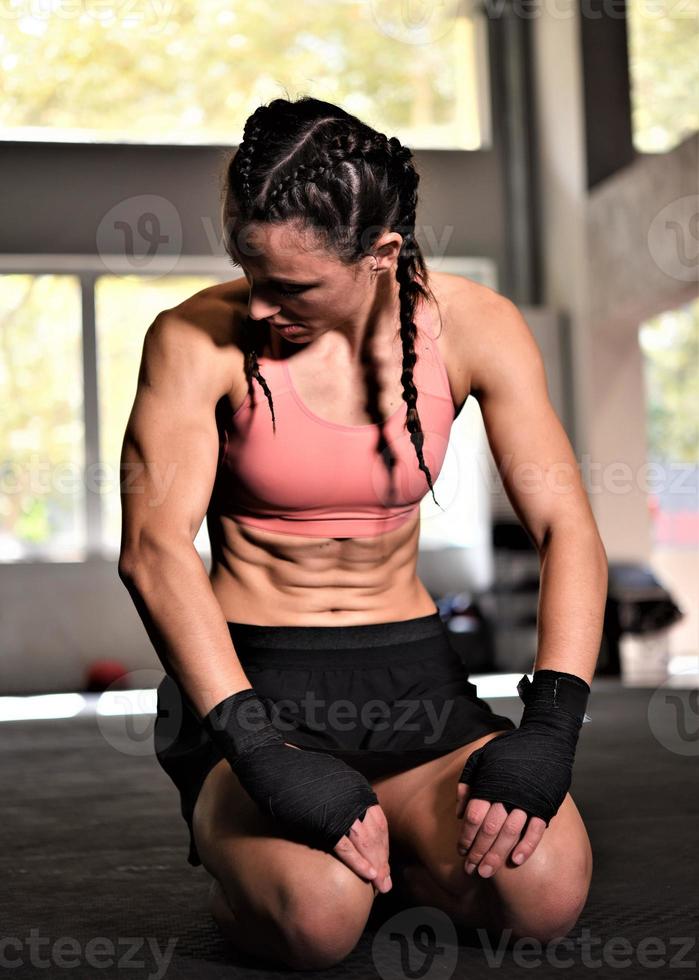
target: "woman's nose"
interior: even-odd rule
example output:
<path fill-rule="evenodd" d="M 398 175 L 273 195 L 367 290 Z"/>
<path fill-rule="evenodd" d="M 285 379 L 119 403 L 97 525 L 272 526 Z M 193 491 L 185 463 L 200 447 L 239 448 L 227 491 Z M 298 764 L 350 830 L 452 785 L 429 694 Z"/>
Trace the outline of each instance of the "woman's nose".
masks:
<path fill-rule="evenodd" d="M 248 312 L 252 319 L 263 319 L 274 315 L 280 310 L 280 306 L 269 302 L 250 292 Z"/>

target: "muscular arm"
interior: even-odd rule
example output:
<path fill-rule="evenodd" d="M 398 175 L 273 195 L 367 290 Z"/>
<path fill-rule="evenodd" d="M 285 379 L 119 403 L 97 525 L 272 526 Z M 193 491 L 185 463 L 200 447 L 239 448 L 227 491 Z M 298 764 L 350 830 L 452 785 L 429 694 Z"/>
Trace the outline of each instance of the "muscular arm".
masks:
<path fill-rule="evenodd" d="M 600 644 L 607 585 L 606 555 L 580 477 L 573 450 L 549 400 L 543 361 L 531 332 L 516 305 L 490 290 L 484 290 L 471 324 L 459 334 L 464 363 L 471 366 L 471 391 L 479 402 L 491 449 L 511 505 L 538 549 L 541 570 L 538 617 L 538 643 L 535 668 L 536 703 L 526 702 L 519 729 L 496 736 L 469 757 L 457 785 L 457 817 L 464 818 L 457 845 L 466 859 L 466 873 L 494 874 L 511 854 L 516 864 L 526 861 L 537 847 L 547 826 L 567 796 L 581 719 L 563 707 L 554 706 L 551 690 L 557 679 L 546 671 L 576 675 L 562 685 L 573 685 L 579 700 L 591 683 Z"/>
<path fill-rule="evenodd" d="M 252 686 L 238 661 L 222 611 L 215 597 L 206 570 L 193 543 L 207 510 L 215 478 L 219 444 L 214 405 L 230 387 L 230 368 L 212 336 L 198 324 L 170 310 L 157 316 L 145 337 L 136 395 L 123 440 L 121 463 L 122 530 L 119 575 L 128 590 L 164 668 L 175 676 L 201 717 L 226 696 Z"/>
<path fill-rule="evenodd" d="M 481 300 L 479 313 L 467 339 L 472 391 L 480 405 L 491 450 L 513 508 L 538 549 L 541 569 L 538 615 L 538 644 L 534 670 L 546 668 L 573 673 L 591 683 L 600 646 L 607 587 L 607 559 L 570 442 L 550 402 L 542 357 L 525 319 L 513 303 L 488 289 Z"/>

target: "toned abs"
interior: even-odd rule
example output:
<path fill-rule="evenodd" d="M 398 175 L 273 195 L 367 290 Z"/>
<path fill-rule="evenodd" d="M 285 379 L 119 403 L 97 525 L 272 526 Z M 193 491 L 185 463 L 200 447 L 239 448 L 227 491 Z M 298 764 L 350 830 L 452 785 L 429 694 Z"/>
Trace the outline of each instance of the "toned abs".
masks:
<path fill-rule="evenodd" d="M 216 503 L 214 496 L 206 516 L 212 549 L 211 585 L 227 620 L 265 625 L 338 626 L 399 620 L 435 613 L 436 605 L 416 573 L 419 536 L 419 516 L 395 529 L 373 537 L 335 538 L 316 537 L 278 533 L 236 522 L 225 514 L 225 504 Z M 220 337 L 225 336 L 227 323 L 232 343 L 220 346 L 221 356 L 229 359 L 231 372 L 230 407 L 233 413 L 242 403 L 247 391 L 243 353 L 235 337 L 247 314 L 248 283 L 244 278 L 205 289 L 177 307 L 178 314 L 193 318 Z M 447 321 L 449 278 L 433 273 L 429 282 L 438 299 L 443 323 Z M 395 409 L 400 388 L 400 361 L 385 406 L 387 413 Z M 337 396 L 327 409 L 314 402 L 314 410 L 329 420 L 340 416 Z M 449 372 L 454 404 L 461 404 L 467 393 L 458 389 L 465 384 Z M 446 347 L 448 330 L 442 328 L 437 341 L 447 366 L 451 363 Z M 342 417 L 348 419 L 358 410 L 348 406 Z M 384 377 L 393 368 L 386 360 Z"/>

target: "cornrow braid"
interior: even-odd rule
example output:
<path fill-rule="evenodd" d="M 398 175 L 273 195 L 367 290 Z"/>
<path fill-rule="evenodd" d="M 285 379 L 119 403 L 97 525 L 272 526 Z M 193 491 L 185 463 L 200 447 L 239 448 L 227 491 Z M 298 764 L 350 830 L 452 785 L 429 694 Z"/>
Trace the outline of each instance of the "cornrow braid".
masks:
<path fill-rule="evenodd" d="M 418 178 L 411 150 L 394 137 L 387 138 L 338 106 L 309 97 L 292 101 L 280 98 L 257 108 L 246 122 L 242 142 L 227 165 L 222 213 L 226 251 L 235 260 L 230 237 L 232 227 L 254 221 L 272 223 L 297 220 L 324 234 L 340 260 L 351 265 L 368 254 L 380 231 L 372 232 L 371 241 L 364 241 L 363 228 L 397 230 L 403 237 L 395 272 L 399 287 L 400 331 L 402 346 L 402 396 L 407 405 L 406 424 L 421 469 L 437 506 L 432 477 L 423 455 L 424 437 L 418 410 L 418 390 L 414 382 L 416 325 L 415 312 L 420 298 L 435 298 L 428 284 L 428 269 L 415 235 Z M 277 429 L 271 391 L 260 371 L 255 340 L 256 328 L 248 315 L 243 333 L 245 372 L 251 399 L 254 395 L 253 378 L 259 382 L 269 403 L 274 433 Z M 380 450 L 391 473 L 396 460 L 385 439 L 382 420 L 380 424 Z"/>
<path fill-rule="evenodd" d="M 249 204 L 251 200 L 250 177 L 257 145 L 260 141 L 263 133 L 262 121 L 267 113 L 267 106 L 259 106 L 248 119 L 244 128 L 243 140 L 235 157 L 236 169 L 239 179 L 240 192 L 244 201 Z"/>

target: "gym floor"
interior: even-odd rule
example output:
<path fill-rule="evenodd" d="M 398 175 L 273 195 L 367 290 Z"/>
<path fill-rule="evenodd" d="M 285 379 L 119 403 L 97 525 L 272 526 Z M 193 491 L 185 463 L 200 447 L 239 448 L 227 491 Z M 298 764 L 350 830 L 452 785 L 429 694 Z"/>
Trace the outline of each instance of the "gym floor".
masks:
<path fill-rule="evenodd" d="M 2 723 L 3 809 L 0 824 L 2 887 L 0 894 L 0 961 L 18 977 L 137 978 L 178 979 L 300 977 L 300 972 L 264 968 L 229 946 L 207 912 L 208 874 L 186 863 L 187 830 L 179 814 L 177 792 L 152 756 L 148 732 L 120 741 L 124 719 L 94 717 Z M 391 980 L 419 976 L 431 980 L 483 977 L 498 969 L 502 978 L 536 967 L 537 977 L 584 976 L 608 977 L 677 976 L 696 968 L 698 927 L 697 853 L 699 818 L 697 694 L 691 687 L 625 687 L 615 678 L 594 679 L 590 709 L 592 720 L 581 732 L 571 791 L 592 838 L 595 866 L 588 904 L 565 945 L 504 951 L 502 962 L 485 937 L 455 929 L 450 919 L 436 911 L 409 912 L 393 906 L 390 895 L 378 897 L 360 944 L 340 965 L 312 976 Z M 522 708 L 517 698 L 492 700 L 495 709 L 517 720 Z"/>

